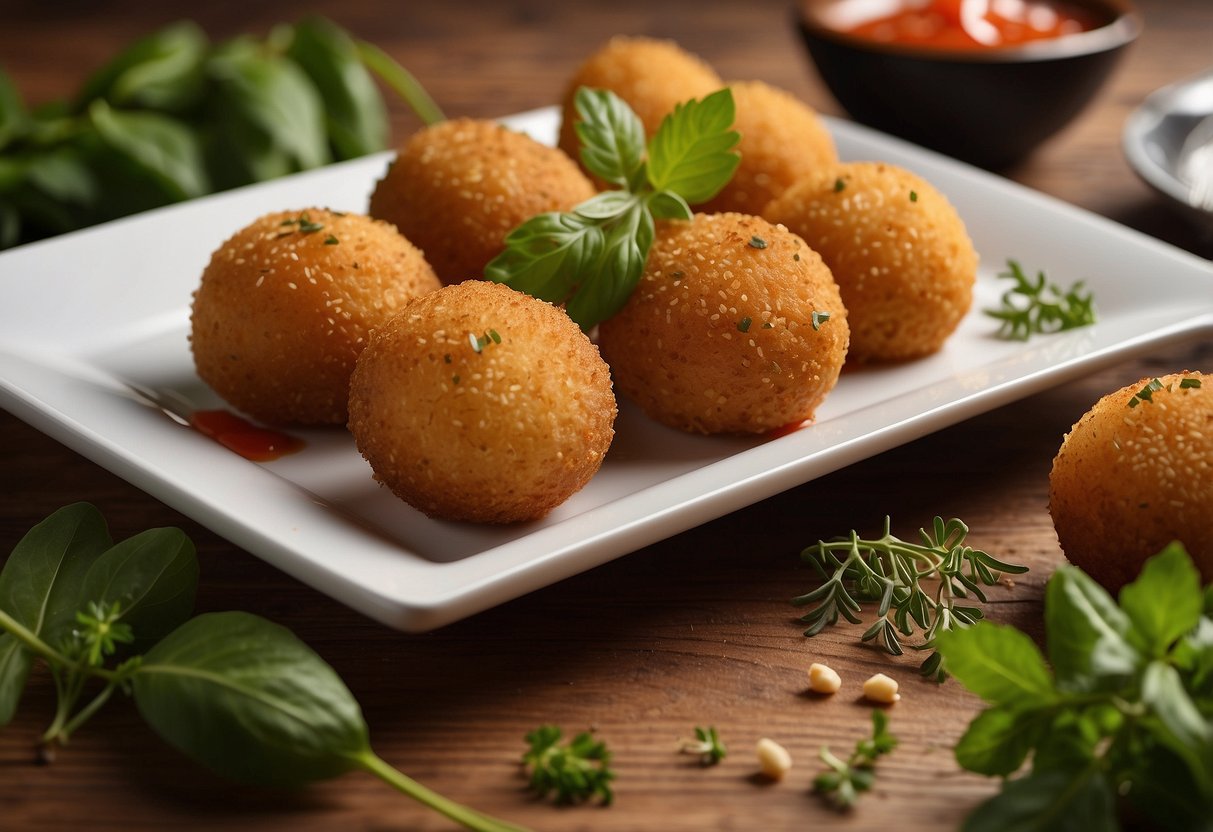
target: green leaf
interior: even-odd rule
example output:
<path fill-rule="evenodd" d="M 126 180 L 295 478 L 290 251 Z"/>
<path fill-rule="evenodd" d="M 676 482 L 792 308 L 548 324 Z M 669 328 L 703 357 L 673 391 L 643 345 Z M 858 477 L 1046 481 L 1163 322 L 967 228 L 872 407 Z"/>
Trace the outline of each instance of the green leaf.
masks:
<path fill-rule="evenodd" d="M 80 604 L 80 591 L 85 573 L 93 559 L 112 545 L 104 520 L 97 508 L 85 503 L 77 503 L 60 509 L 32 528 L 16 545 L 0 573 L 0 608 L 32 633 L 56 648 L 69 632 Z M 0 635 L 0 725 L 7 724 L 13 716 L 32 664 L 32 657 L 10 634 Z"/>
<path fill-rule="evenodd" d="M 444 114 L 422 85 L 409 71 L 381 49 L 365 41 L 356 41 L 356 45 L 360 57 L 367 68 L 373 72 L 407 104 L 424 124 L 431 125 L 445 120 Z"/>
<path fill-rule="evenodd" d="M 1130 641 L 1132 622 L 1107 593 L 1083 572 L 1073 567 L 1060 567 L 1050 579 L 1045 592 L 1045 617 L 1049 657 L 1057 677 L 1058 689 L 1072 691 L 1087 691 L 1116 685 L 1118 680 L 1135 672 L 1143 659 Z"/>
<path fill-rule="evenodd" d="M 692 210 L 684 199 L 677 194 L 670 191 L 660 191 L 652 195 L 648 202 L 650 211 L 654 219 L 667 219 L 690 220 L 693 215 Z"/>
<path fill-rule="evenodd" d="M 1213 758 L 1213 727 L 1201 714 L 1186 690 L 1178 672 L 1175 668 L 1161 661 L 1153 661 L 1146 667 L 1141 684 L 1141 698 L 1183 747 L 1190 749 L 1203 749 L 1205 758 Z"/>
<path fill-rule="evenodd" d="M 324 106 L 324 116 L 329 138 L 338 158 L 354 158 L 381 150 L 387 146 L 390 136 L 387 112 L 377 87 L 361 60 L 356 44 L 347 32 L 324 18 L 312 17 L 302 21 L 295 26 L 286 54 L 302 68 L 320 93 Z"/>
<path fill-rule="evenodd" d="M 206 37 L 199 27 L 191 22 L 179 22 L 134 43 L 87 80 L 76 101 L 76 111 L 84 111 L 94 100 L 105 99 L 119 107 L 142 107 L 165 112 L 181 111 L 194 104 L 200 95 L 203 81 L 202 67 L 208 44 Z"/>
<path fill-rule="evenodd" d="M 150 175 L 175 200 L 186 200 L 207 193 L 209 189 L 200 145 L 194 133 L 182 123 L 168 116 L 150 112 L 124 112 L 112 109 L 102 100 L 96 100 L 89 107 L 88 116 L 104 143 Z"/>
<path fill-rule="evenodd" d="M 541 299 L 556 303 L 564 302 L 580 283 L 588 267 L 598 262 L 605 245 L 605 235 L 597 220 L 574 213 L 550 212 L 533 217 L 506 236 L 506 249 L 485 267 L 485 277 Z"/>
<path fill-rule="evenodd" d="M 1201 617 L 1203 606 L 1203 595 L 1199 574 L 1181 543 L 1169 544 L 1163 551 L 1146 561 L 1138 578 L 1121 590 L 1119 597 L 1120 605 L 1145 641 L 1147 648 L 1153 656 L 1163 656 L 1176 639 L 1194 629 Z"/>
<path fill-rule="evenodd" d="M 136 704 L 143 717 L 167 742 L 219 774 L 242 782 L 291 786 L 337 775 L 358 767 L 370 752 L 366 726 L 357 702 L 331 667 L 288 630 L 245 612 L 201 614 L 174 631 L 147 654 L 132 679 Z"/>
<path fill-rule="evenodd" d="M 1054 702 L 1056 698 L 1051 675 L 1038 648 L 1028 636 L 1012 627 L 982 621 L 970 627 L 939 632 L 934 644 L 943 657 L 945 670 L 972 691 L 991 703 L 1012 708 L 1024 708 Z"/>
<path fill-rule="evenodd" d="M 26 130 L 29 122 L 29 116 L 19 93 L 6 73 L 0 70 L 0 151 Z"/>
<path fill-rule="evenodd" d="M 186 621 L 192 614 L 198 578 L 198 565 L 193 544 L 181 530 L 174 528 L 158 528 L 144 531 L 110 548 L 93 563 L 83 580 L 82 600 L 121 604 L 119 620 L 130 626 L 135 637 L 133 649 L 138 652 L 145 651 Z"/>
<path fill-rule="evenodd" d="M 1005 707 L 993 707 L 984 711 L 973 720 L 955 747 L 955 754 L 958 764 L 967 770 L 990 776 L 1006 776 L 1014 773 L 1021 767 L 1030 751 L 1035 747 L 1049 727 L 1050 713 L 1041 709 L 1024 711 Z"/>
<path fill-rule="evenodd" d="M 1119 829 L 1114 808 L 1113 793 L 1106 779 L 1097 767 L 1088 767 L 1072 772 L 1052 771 L 1009 781 L 999 794 L 982 804 L 967 818 L 962 827 L 963 832 L 1111 832 Z"/>
<path fill-rule="evenodd" d="M 655 191 L 674 191 L 691 204 L 702 203 L 716 195 L 728 182 L 740 162 L 740 155 L 734 149 L 740 140 L 740 134 L 731 129 L 736 114 L 731 90 L 725 88 L 705 97 L 702 101 L 692 100 L 678 106 L 666 117 L 648 145 L 648 179 Z"/>
<path fill-rule="evenodd" d="M 237 118 L 248 129 L 259 133 L 290 159 L 295 171 L 313 168 L 331 162 L 325 125 L 323 102 L 316 88 L 303 70 L 291 60 L 268 52 L 249 39 L 236 39 L 217 49 L 208 63 L 208 73 L 216 85 L 217 107 L 230 109 L 229 118 Z M 243 147 L 243 142 L 237 142 L 237 147 Z"/>
<path fill-rule="evenodd" d="M 584 273 L 577 292 L 567 301 L 566 313 L 586 331 L 600 322 L 617 313 L 625 304 L 641 278 L 655 232 L 653 220 L 644 203 L 636 202 L 607 234 L 599 261 L 589 273 Z"/>
<path fill-rule="evenodd" d="M 574 104 L 579 120 L 574 126 L 581 145 L 580 154 L 582 162 L 588 170 L 606 181 L 632 190 L 632 185 L 644 162 L 645 134 L 642 122 L 625 102 L 612 92 L 581 87 L 575 93 Z"/>

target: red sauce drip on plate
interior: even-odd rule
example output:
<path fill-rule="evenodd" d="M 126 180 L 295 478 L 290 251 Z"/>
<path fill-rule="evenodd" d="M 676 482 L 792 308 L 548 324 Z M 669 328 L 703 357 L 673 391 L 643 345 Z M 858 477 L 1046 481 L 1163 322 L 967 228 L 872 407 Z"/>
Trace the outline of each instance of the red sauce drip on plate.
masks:
<path fill-rule="evenodd" d="M 1056 38 L 1097 28 L 1104 22 L 1091 11 L 1057 0 L 931 0 L 915 2 L 908 0 L 893 14 L 865 20 L 845 29 L 847 33 L 880 42 L 963 50 L 994 49 Z"/>
<path fill-rule="evenodd" d="M 809 420 L 802 420 L 790 423 L 767 431 L 764 435 L 767 439 L 774 439 L 791 434 L 812 423 L 811 419 Z"/>
<path fill-rule="evenodd" d="M 245 458 L 257 462 L 271 461 L 301 449 L 305 446 L 303 440 L 272 430 L 257 426 L 238 416 L 224 410 L 204 410 L 193 413 L 190 422 L 195 429 Z"/>

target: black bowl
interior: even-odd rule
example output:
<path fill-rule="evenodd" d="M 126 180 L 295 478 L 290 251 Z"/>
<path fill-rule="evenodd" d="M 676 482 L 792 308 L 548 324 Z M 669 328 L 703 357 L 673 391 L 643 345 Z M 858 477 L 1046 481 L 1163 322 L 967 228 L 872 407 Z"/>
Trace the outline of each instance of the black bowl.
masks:
<path fill-rule="evenodd" d="M 796 17 L 800 32 L 820 75 L 840 104 L 858 121 L 960 159 L 994 170 L 1016 163 L 1074 118 L 1092 100 L 1123 52 L 1141 31 L 1141 19 L 1125 0 L 1077 0 L 1076 4 L 1095 12 L 1104 23 L 1095 29 L 1014 47 L 995 49 L 951 50 L 877 42 L 828 28 L 829 8 L 847 0 L 802 0 Z"/>

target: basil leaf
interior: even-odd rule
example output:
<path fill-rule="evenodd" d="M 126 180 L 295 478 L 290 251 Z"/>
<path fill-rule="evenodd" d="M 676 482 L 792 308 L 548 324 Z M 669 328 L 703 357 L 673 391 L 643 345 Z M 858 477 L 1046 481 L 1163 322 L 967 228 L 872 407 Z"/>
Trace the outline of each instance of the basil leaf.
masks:
<path fill-rule="evenodd" d="M 597 221 L 574 213 L 549 212 L 535 216 L 510 233 L 506 239 L 506 249 L 485 267 L 485 277 L 541 299 L 560 304 L 572 293 L 582 279 L 586 265 L 598 262 L 605 243 L 605 235 Z"/>
<path fill-rule="evenodd" d="M 726 185 L 740 162 L 740 154 L 734 150 L 740 140 L 740 134 L 730 129 L 734 121 L 735 108 L 731 90 L 725 88 L 698 101 L 693 99 L 677 106 L 664 120 L 648 145 L 648 179 L 655 191 L 674 191 L 691 204 L 702 203 L 712 198 Z"/>
<path fill-rule="evenodd" d="M 86 570 L 95 557 L 112 545 L 104 520 L 97 508 L 85 503 L 77 503 L 60 509 L 32 528 L 16 545 L 0 573 L 0 608 L 35 635 L 57 648 L 69 633 L 79 606 L 80 590 Z M 0 635 L 0 725 L 7 724 L 13 716 L 32 664 L 32 657 L 10 634 Z"/>
<path fill-rule="evenodd" d="M 375 83 L 361 61 L 354 41 L 347 33 L 326 19 L 314 17 L 302 21 L 296 25 L 286 54 L 300 66 L 311 80 L 323 99 L 328 136 L 338 158 L 353 158 L 381 150 L 387 146 L 390 136 L 387 112 Z"/>
<path fill-rule="evenodd" d="M 145 651 L 186 621 L 192 614 L 198 578 L 198 567 L 194 545 L 181 530 L 174 528 L 159 528 L 147 530 L 117 544 L 101 555 L 90 568 L 84 578 L 81 593 L 82 600 L 121 604 L 120 620 L 130 625 L 135 639 L 131 648 L 137 652 Z"/>
<path fill-rule="evenodd" d="M 1093 832 L 1119 829 L 1114 810 L 1113 793 L 1106 779 L 1097 767 L 1091 766 L 1075 772 L 1052 771 L 1007 782 L 999 794 L 982 804 L 967 818 L 962 827 L 963 832 Z"/>
<path fill-rule="evenodd" d="M 81 112 L 96 99 L 105 99 L 119 106 L 144 107 L 166 111 L 181 111 L 194 104 L 200 95 L 203 81 L 202 65 L 208 46 L 206 37 L 198 26 L 191 22 L 181 22 L 169 26 L 134 43 L 88 79 L 76 100 L 76 109 Z"/>
<path fill-rule="evenodd" d="M 313 168 L 331 162 L 325 127 L 323 101 L 307 75 L 293 61 L 268 52 L 249 39 L 243 38 L 231 41 L 215 51 L 206 68 L 217 89 L 218 107 L 231 109 L 246 129 L 260 133 L 290 159 L 294 170 Z"/>
<path fill-rule="evenodd" d="M 89 107 L 88 116 L 103 142 L 153 178 L 173 200 L 185 200 L 207 193 L 209 189 L 198 138 L 184 124 L 168 116 L 150 112 L 124 112 L 112 109 L 102 100 L 96 100 Z"/>
<path fill-rule="evenodd" d="M 6 73 L 0 70 L 0 150 L 25 131 L 29 121 L 29 117 L 19 93 Z"/>
<path fill-rule="evenodd" d="M 685 200 L 677 194 L 670 191 L 661 191 L 653 194 L 649 199 L 648 205 L 654 219 L 668 219 L 689 220 L 693 217 L 693 212 Z"/>
<path fill-rule="evenodd" d="M 1055 672 L 1059 690 L 1087 691 L 1115 684 L 1117 679 L 1134 673 L 1141 662 L 1141 656 L 1130 642 L 1132 622 L 1105 591 L 1082 571 L 1072 567 L 1062 567 L 1054 572 L 1047 585 L 1045 596 L 1045 618 L 1049 657 Z"/>
<path fill-rule="evenodd" d="M 1201 618 L 1203 606 L 1203 595 L 1199 574 L 1181 543 L 1172 543 L 1161 552 L 1146 561 L 1138 578 L 1121 590 L 1119 597 L 1120 605 L 1144 640 L 1146 648 L 1153 656 L 1162 656 L 1178 638 L 1194 629 Z"/>
<path fill-rule="evenodd" d="M 625 304 L 641 278 L 655 232 L 652 216 L 643 202 L 635 202 L 608 233 L 598 262 L 590 273 L 586 274 L 576 293 L 567 301 L 566 313 L 586 331 L 618 312 Z"/>
<path fill-rule="evenodd" d="M 1029 753 L 1041 740 L 1050 723 L 1049 713 L 1041 710 L 1022 711 L 996 706 L 986 710 L 973 720 L 955 747 L 955 754 L 958 764 L 964 769 L 989 776 L 1008 776 L 1019 769 Z"/>
<path fill-rule="evenodd" d="M 936 638 L 936 647 L 943 657 L 945 670 L 972 691 L 991 703 L 1014 709 L 1053 703 L 1056 699 L 1051 675 L 1037 646 L 1027 635 L 1013 628 L 983 621 L 967 628 L 940 632 Z"/>
<path fill-rule="evenodd" d="M 357 702 L 332 668 L 287 629 L 245 612 L 222 612 L 196 616 L 157 644 L 145 657 L 132 679 L 135 702 L 142 716 L 163 739 L 217 773 L 242 782 L 290 786 L 335 776 L 360 766 L 370 752 L 367 728 Z"/>
<path fill-rule="evenodd" d="M 1178 672 L 1170 665 L 1160 661 L 1152 661 L 1146 668 L 1142 678 L 1141 689 L 1142 701 L 1148 705 L 1166 727 L 1185 747 L 1192 748 L 1204 746 L 1207 752 L 1213 753 L 1213 728 L 1201 714 L 1185 689 Z"/>
<path fill-rule="evenodd" d="M 579 120 L 574 127 L 581 144 L 580 155 L 582 162 L 589 171 L 610 183 L 630 188 L 644 163 L 645 135 L 642 122 L 625 102 L 611 91 L 580 87 L 575 94 L 574 104 Z"/>

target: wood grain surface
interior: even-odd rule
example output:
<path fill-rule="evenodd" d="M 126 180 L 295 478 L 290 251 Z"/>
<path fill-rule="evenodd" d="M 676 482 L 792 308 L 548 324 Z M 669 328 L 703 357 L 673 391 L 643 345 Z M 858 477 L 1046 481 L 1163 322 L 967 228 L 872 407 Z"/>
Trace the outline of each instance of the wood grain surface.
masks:
<path fill-rule="evenodd" d="M 916 678 L 916 656 L 893 659 L 857 644 L 858 628 L 838 628 L 812 640 L 803 638 L 787 600 L 815 584 L 797 556 L 803 545 L 855 529 L 874 533 L 886 513 L 905 536 L 937 514 L 965 518 L 975 546 L 1031 565 L 1030 575 L 992 591 L 991 617 L 1040 635 L 1041 589 L 1051 570 L 1063 561 L 1047 510 L 1047 472 L 1065 430 L 1103 394 L 1145 376 L 1183 369 L 1213 370 L 1213 345 L 1191 342 L 1109 368 L 898 448 L 437 632 L 413 637 L 388 630 L 293 580 L 9 415 L 0 412 L 0 553 L 6 553 L 28 528 L 62 504 L 85 499 L 100 506 L 117 538 L 152 526 L 181 525 L 198 545 L 202 574 L 198 610 L 244 609 L 283 623 L 332 663 L 361 702 L 379 755 L 408 774 L 456 800 L 538 830 L 740 830 L 953 828 L 995 785 L 959 771 L 949 750 L 979 705 L 955 683 L 939 686 Z M 0 63 L 32 103 L 71 94 L 86 74 L 132 38 L 180 17 L 193 16 L 214 38 L 265 31 L 275 22 L 317 10 L 384 48 L 416 74 L 449 114 L 492 117 L 555 103 L 573 67 L 609 35 L 624 32 L 675 38 L 714 64 L 725 78 L 758 78 L 788 89 L 824 112 L 840 115 L 793 36 L 790 3 L 611 0 L 607 2 L 389 2 L 160 4 L 145 2 L 9 2 L 0 27 Z M 453 826 L 364 775 L 352 775 L 296 792 L 261 791 L 221 782 L 176 753 L 146 729 L 129 701 L 115 701 L 48 764 L 35 763 L 35 745 L 52 712 L 53 686 L 37 671 L 14 722 L 0 733 L 0 829 L 446 830 Z M 1139 0 L 1146 30 L 1094 105 L 1009 177 L 1209 258 L 1213 247 L 1166 209 L 1130 172 L 1119 149 L 1123 119 L 1151 90 L 1213 65 L 1213 5 L 1206 0 Z M 519 762 L 525 732 L 546 721 L 576 731 L 593 728 L 613 749 L 618 777 L 615 806 L 556 808 L 528 796 Z M 901 679 L 904 699 L 888 712 L 902 746 L 881 765 L 877 787 L 850 816 L 832 814 L 809 790 L 821 744 L 847 749 L 868 729 L 869 709 L 858 700 L 862 679 L 879 670 Z M 733 752 L 721 765 L 707 769 L 675 751 L 677 738 L 708 722 L 716 726 Z M 759 782 L 752 747 L 764 735 L 788 747 L 796 765 L 781 784 Z M 806 668 L 824 660 L 844 675 L 843 691 L 825 700 L 806 694 Z M 402 107 L 392 108 L 398 139 L 418 126 Z"/>

